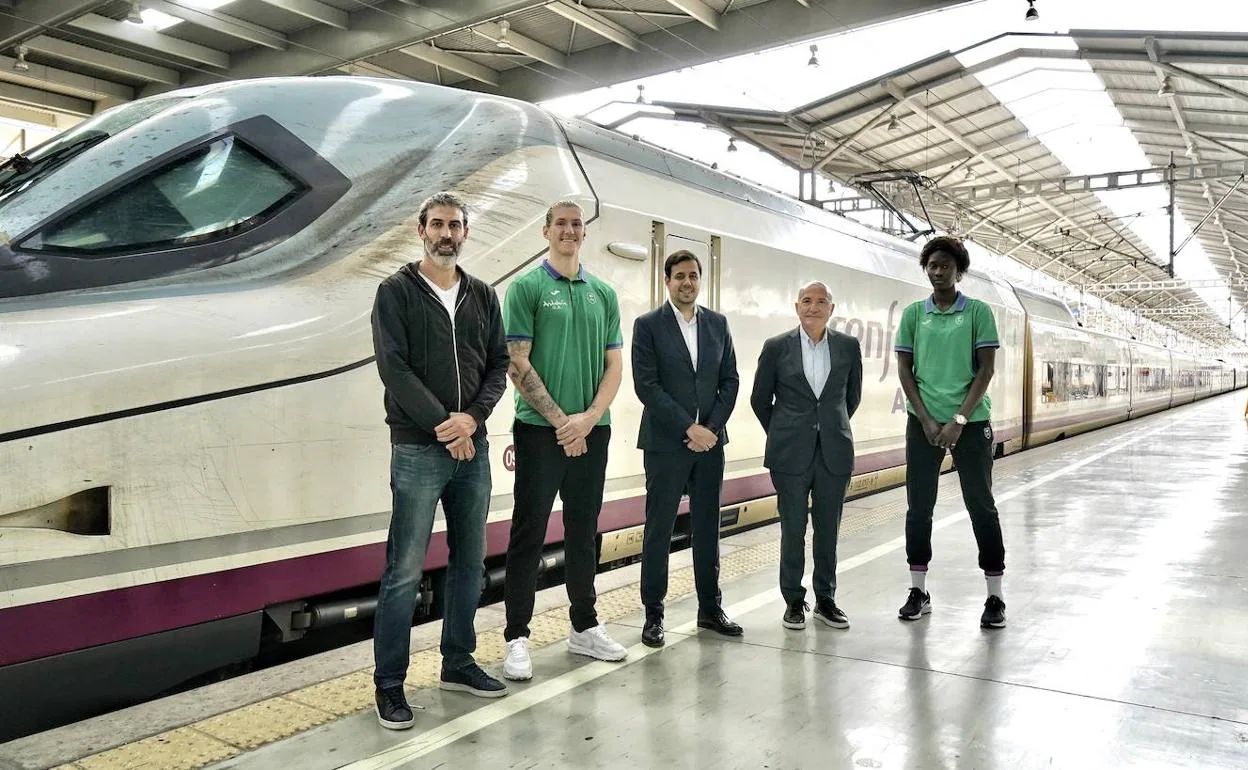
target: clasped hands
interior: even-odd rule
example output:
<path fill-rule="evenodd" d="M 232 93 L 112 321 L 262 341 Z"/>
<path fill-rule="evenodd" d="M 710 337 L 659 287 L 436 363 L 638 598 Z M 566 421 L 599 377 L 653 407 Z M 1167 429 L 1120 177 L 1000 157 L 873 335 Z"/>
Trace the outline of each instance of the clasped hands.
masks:
<path fill-rule="evenodd" d="M 926 437 L 930 444 L 946 449 L 952 449 L 961 435 L 964 426 L 952 421 L 943 425 L 930 418 L 923 423 L 923 429 Z"/>
<path fill-rule="evenodd" d="M 686 439 L 685 444 L 692 451 L 698 453 L 709 451 L 717 444 L 718 438 L 716 434 L 704 426 L 697 424 L 693 424 L 686 431 Z"/>
<path fill-rule="evenodd" d="M 458 412 L 451 412 L 448 418 L 435 428 L 435 434 L 437 439 L 445 444 L 447 449 L 454 459 L 461 461 L 471 461 L 475 455 L 475 444 L 473 438 L 478 426 L 476 419 L 469 414 Z"/>
<path fill-rule="evenodd" d="M 570 415 L 564 423 L 556 429 L 556 436 L 558 444 L 563 448 L 567 457 L 578 457 L 588 452 L 586 438 L 597 423 L 598 417 L 593 411 L 587 411 Z"/>

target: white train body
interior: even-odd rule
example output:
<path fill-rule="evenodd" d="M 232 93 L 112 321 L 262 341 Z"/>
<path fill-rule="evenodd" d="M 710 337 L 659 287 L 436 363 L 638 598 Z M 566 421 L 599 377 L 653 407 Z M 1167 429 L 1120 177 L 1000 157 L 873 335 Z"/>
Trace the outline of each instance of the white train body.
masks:
<path fill-rule="evenodd" d="M 835 327 L 863 340 L 864 402 L 854 421 L 859 492 L 902 478 L 905 420 L 891 347 L 902 308 L 929 292 L 913 246 L 588 125 L 557 121 L 532 105 L 420 84 L 352 78 L 246 80 L 126 105 L 75 130 L 110 134 L 36 181 L 0 193 L 0 391 L 0 687 L 38 699 L 36 683 L 54 671 L 90 684 L 100 661 L 132 662 L 158 648 L 168 665 L 128 691 L 135 697 L 251 653 L 259 641 L 265 608 L 298 612 L 305 599 L 368 586 L 379 578 L 389 513 L 388 441 L 368 319 L 378 281 L 421 254 L 415 221 L 420 200 L 440 188 L 458 191 L 472 206 L 463 267 L 505 292 L 512 276 L 537 264 L 545 246 L 540 231 L 546 207 L 557 198 L 579 199 L 591 219 L 582 261 L 618 290 L 627 352 L 633 319 L 663 300 L 661 260 L 676 247 L 704 255 L 704 302 L 728 315 L 738 356 L 742 390 L 730 423 L 724 503 L 739 527 L 767 517 L 771 487 L 761 463 L 764 437 L 747 404 L 762 340 L 795 325 L 793 298 L 801 282 L 818 278 L 833 287 Z M 1020 295 L 1004 282 L 971 275 L 961 288 L 993 306 L 1002 342 L 991 393 L 997 435 L 1005 452 L 1246 384 L 1244 373 L 1080 329 L 1050 300 Z M 644 502 L 642 458 L 635 444 L 640 414 L 625 356 L 625 383 L 615 404 L 602 542 L 603 562 L 636 554 Z M 513 393 L 509 390 L 489 423 L 494 490 L 487 562 L 494 565 L 505 548 L 512 489 L 509 451 Z M 166 233 L 175 214 L 199 228 L 194 239 L 127 249 L 108 245 L 147 228 Z M 125 695 L 110 675 L 67 718 Z M 90 211 L 137 196 L 121 223 Z M 445 541 L 435 536 L 429 572 L 445 564 Z M 551 547 L 562 538 L 558 517 L 552 517 Z M 193 175 L 177 164 L 198 151 Z M 294 189 L 280 201 L 282 174 Z"/>

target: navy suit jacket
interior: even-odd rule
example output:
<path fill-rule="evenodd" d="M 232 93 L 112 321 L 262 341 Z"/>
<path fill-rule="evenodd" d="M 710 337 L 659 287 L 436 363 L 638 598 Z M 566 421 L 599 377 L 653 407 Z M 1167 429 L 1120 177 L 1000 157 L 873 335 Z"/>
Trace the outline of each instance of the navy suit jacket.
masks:
<path fill-rule="evenodd" d="M 862 375 L 861 347 L 858 338 L 828 329 L 825 334 L 825 344 L 829 346 L 830 372 L 821 394 L 814 393 L 804 373 L 799 328 L 771 338 L 764 343 L 760 356 L 751 397 L 751 406 L 767 435 L 764 466 L 777 472 L 804 473 L 815 457 L 816 437 L 829 472 L 838 475 L 852 475 L 855 454 L 850 420 L 860 404 Z"/>
<path fill-rule="evenodd" d="M 689 451 L 685 445 L 686 431 L 695 421 L 717 434 L 719 446 L 728 442 L 725 425 L 735 406 L 739 385 L 734 348 L 725 316 L 703 307 L 697 309 L 698 367 L 695 371 L 675 313 L 669 300 L 659 307 L 636 318 L 632 337 L 632 369 L 635 392 L 644 406 L 637 444 L 642 450 L 661 452 Z"/>

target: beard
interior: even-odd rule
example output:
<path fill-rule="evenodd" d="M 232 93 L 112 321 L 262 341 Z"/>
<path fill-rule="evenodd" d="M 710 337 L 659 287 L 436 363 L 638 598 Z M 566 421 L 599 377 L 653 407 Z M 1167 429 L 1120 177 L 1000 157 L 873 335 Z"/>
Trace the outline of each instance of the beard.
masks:
<path fill-rule="evenodd" d="M 425 254 L 437 265 L 442 268 L 448 268 L 455 265 L 463 243 L 456 243 L 448 239 L 438 242 L 425 240 Z"/>

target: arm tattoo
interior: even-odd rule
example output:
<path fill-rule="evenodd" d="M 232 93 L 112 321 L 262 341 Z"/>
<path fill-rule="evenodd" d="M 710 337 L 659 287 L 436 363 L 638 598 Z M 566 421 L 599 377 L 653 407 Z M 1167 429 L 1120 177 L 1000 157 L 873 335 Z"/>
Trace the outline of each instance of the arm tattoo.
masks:
<path fill-rule="evenodd" d="M 522 397 L 540 414 L 554 425 L 561 425 L 568 417 L 551 396 L 536 370 L 528 359 L 533 344 L 528 341 L 508 343 L 512 359 L 508 372 L 510 378 L 520 392 Z"/>

